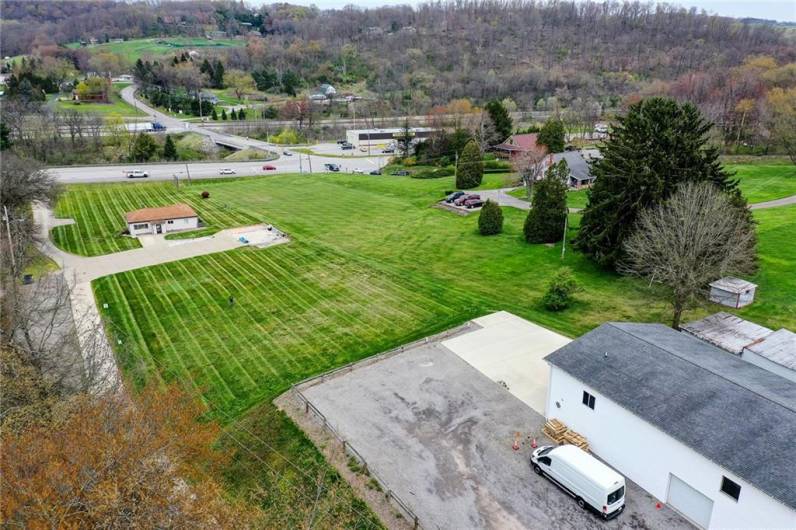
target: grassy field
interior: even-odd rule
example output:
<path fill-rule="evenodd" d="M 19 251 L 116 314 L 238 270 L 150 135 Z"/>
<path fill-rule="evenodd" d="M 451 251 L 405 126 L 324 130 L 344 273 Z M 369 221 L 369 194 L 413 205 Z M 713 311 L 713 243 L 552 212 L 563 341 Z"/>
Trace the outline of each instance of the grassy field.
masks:
<path fill-rule="evenodd" d="M 137 39 L 116 43 L 108 43 L 91 46 L 86 48 L 90 53 L 111 52 L 122 56 L 132 63 L 138 59 L 147 56 L 157 56 L 177 54 L 194 49 L 200 50 L 205 49 L 240 47 L 245 46 L 245 40 L 223 39 L 209 40 L 205 38 L 191 37 L 167 37 L 161 38 Z M 67 45 L 72 48 L 79 48 L 79 44 L 74 43 Z"/>
<path fill-rule="evenodd" d="M 739 179 L 739 186 L 749 203 L 763 202 L 790 196 L 796 194 L 796 166 L 788 163 L 782 164 L 739 164 L 727 165 L 728 169 L 735 174 L 735 178 Z M 587 201 L 587 190 L 569 191 L 567 197 L 567 203 L 570 208 L 585 208 Z M 508 193 L 523 200 L 526 198 L 525 190 L 520 189 Z"/>
<path fill-rule="evenodd" d="M 453 186 L 453 178 L 420 180 L 403 177 L 327 174 L 319 175 L 286 175 L 206 181 L 177 189 L 169 182 L 70 186 L 57 208 L 58 215 L 75 217 L 78 225 L 55 228 L 53 238 L 61 248 L 88 255 L 128 249 L 136 242 L 119 236 L 124 210 L 188 201 L 212 229 L 262 222 L 272 223 L 290 235 L 292 243 L 262 250 L 245 248 L 102 278 L 93 284 L 97 301 L 114 341 L 121 340 L 131 353 L 118 360 L 133 381 L 179 381 L 203 395 L 213 414 L 252 445 L 248 451 L 238 450 L 227 476 L 231 490 L 240 493 L 278 488 L 281 494 L 255 499 L 274 514 L 300 512 L 311 504 L 314 482 L 293 471 L 272 448 L 315 475 L 329 473 L 322 459 L 302 434 L 269 403 L 300 379 L 458 324 L 476 316 L 503 309 L 574 337 L 608 320 L 667 321 L 669 313 L 664 303 L 651 297 L 643 283 L 606 272 L 570 249 L 562 261 L 560 245 L 527 245 L 521 237 L 525 212 L 505 207 L 505 231 L 500 236 L 482 237 L 477 233 L 477 216 L 461 217 L 430 206 Z M 796 223 L 796 206 L 758 212 L 762 269 L 754 279 L 760 286 L 756 303 L 742 313 L 766 325 L 796 327 L 792 265 L 796 256 L 788 242 Z M 549 313 L 539 303 L 550 277 L 563 265 L 571 266 L 583 289 L 575 305 L 562 313 Z M 363 507 L 331 474 L 329 488 L 340 487 L 338 499 L 323 495 L 330 508 L 353 518 Z M 488 175 L 484 187 L 502 187 L 506 176 Z M 697 317 L 719 308 L 715 306 L 690 312 L 686 318 Z M 580 215 L 570 215 L 570 237 L 576 231 Z M 280 526 L 291 527 L 301 522 L 291 519 Z M 211 193 L 208 200 L 198 198 L 204 189 Z"/>
<path fill-rule="evenodd" d="M 80 112 L 93 113 L 105 116 L 113 114 L 117 114 L 123 117 L 135 117 L 146 116 L 146 113 L 134 107 L 123 100 L 120 95 L 120 91 L 130 83 L 114 83 L 109 103 L 84 103 L 76 104 L 69 100 L 55 100 L 54 105 L 59 110 L 74 110 Z"/>

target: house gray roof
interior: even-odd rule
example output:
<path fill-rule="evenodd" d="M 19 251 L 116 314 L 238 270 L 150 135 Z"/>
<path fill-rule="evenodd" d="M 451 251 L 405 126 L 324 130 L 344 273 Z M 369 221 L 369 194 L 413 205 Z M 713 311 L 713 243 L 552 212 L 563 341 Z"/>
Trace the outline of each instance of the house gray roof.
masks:
<path fill-rule="evenodd" d="M 792 471 L 796 456 L 796 383 L 758 367 L 694 337 L 659 324 L 607 323 L 545 357 L 550 364 L 563 370 L 637 416 L 791 508 L 796 509 L 796 474 Z"/>
<path fill-rule="evenodd" d="M 787 329 L 782 328 L 772 333 L 759 341 L 747 346 L 746 350 L 755 353 L 792 370 L 796 370 L 796 334 Z"/>
<path fill-rule="evenodd" d="M 591 174 L 589 165 L 582 155 L 579 151 L 564 151 L 566 152 L 553 154 L 553 162 L 557 163 L 562 160 L 566 160 L 571 176 L 579 181 L 591 180 L 593 178 Z"/>
<path fill-rule="evenodd" d="M 744 348 L 770 335 L 773 330 L 725 312 L 720 312 L 687 324 L 681 329 L 701 339 L 705 340 L 729 352 L 740 355 Z"/>

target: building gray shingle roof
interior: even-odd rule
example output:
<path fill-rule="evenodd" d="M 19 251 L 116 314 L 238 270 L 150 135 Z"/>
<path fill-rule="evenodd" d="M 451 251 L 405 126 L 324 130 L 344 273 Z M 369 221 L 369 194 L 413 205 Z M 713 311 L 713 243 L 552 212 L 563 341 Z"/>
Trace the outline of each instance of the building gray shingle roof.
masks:
<path fill-rule="evenodd" d="M 791 508 L 796 508 L 796 383 L 744 361 L 706 342 L 659 324 L 606 323 L 547 356 L 546 360 L 602 394 L 609 399 Z"/>
<path fill-rule="evenodd" d="M 557 163 L 562 160 L 566 160 L 568 166 L 572 177 L 581 182 L 589 180 L 593 178 L 588 163 L 581 153 L 577 151 L 564 151 L 566 152 L 553 154 L 553 163 Z"/>

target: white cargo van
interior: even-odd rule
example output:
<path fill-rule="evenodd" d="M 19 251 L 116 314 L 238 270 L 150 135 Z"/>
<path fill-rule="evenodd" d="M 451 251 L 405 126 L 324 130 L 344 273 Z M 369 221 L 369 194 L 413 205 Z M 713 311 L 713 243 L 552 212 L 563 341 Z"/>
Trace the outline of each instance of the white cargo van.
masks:
<path fill-rule="evenodd" d="M 531 457 L 531 466 L 537 474 L 546 476 L 575 498 L 579 506 L 584 509 L 590 506 L 606 519 L 616 517 L 623 511 L 625 503 L 625 480 L 620 474 L 574 445 L 564 445 L 560 446 L 544 446 L 535 450 Z"/>

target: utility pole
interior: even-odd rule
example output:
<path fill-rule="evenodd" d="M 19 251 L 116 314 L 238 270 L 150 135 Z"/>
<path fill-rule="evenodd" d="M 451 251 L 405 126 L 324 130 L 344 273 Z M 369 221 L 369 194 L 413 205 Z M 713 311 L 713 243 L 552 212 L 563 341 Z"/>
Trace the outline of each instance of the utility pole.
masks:
<path fill-rule="evenodd" d="M 203 119 L 202 112 L 202 93 L 200 88 L 198 96 L 199 95 L 198 100 L 199 98 L 199 107 L 200 123 Z"/>
<path fill-rule="evenodd" d="M 455 179 L 454 179 L 456 182 L 458 175 L 458 152 L 459 151 L 455 152 L 455 170 L 454 175 Z"/>
<path fill-rule="evenodd" d="M 185 165 L 187 177 L 190 185 L 192 182 L 188 165 L 188 163 L 185 164 Z"/>
<path fill-rule="evenodd" d="M 303 158 L 301 154 L 302 153 L 299 153 L 299 157 L 300 173 L 303 173 L 302 158 Z"/>
<path fill-rule="evenodd" d="M 567 213 L 565 217 L 564 228 L 564 232 L 562 242 L 562 248 L 561 259 L 563 260 L 565 256 L 565 250 L 567 233 L 568 219 L 568 214 L 569 212 L 567 207 Z"/>
<path fill-rule="evenodd" d="M 309 155 L 307 155 L 308 159 L 309 169 L 309 173 L 312 174 L 311 156 Z"/>

